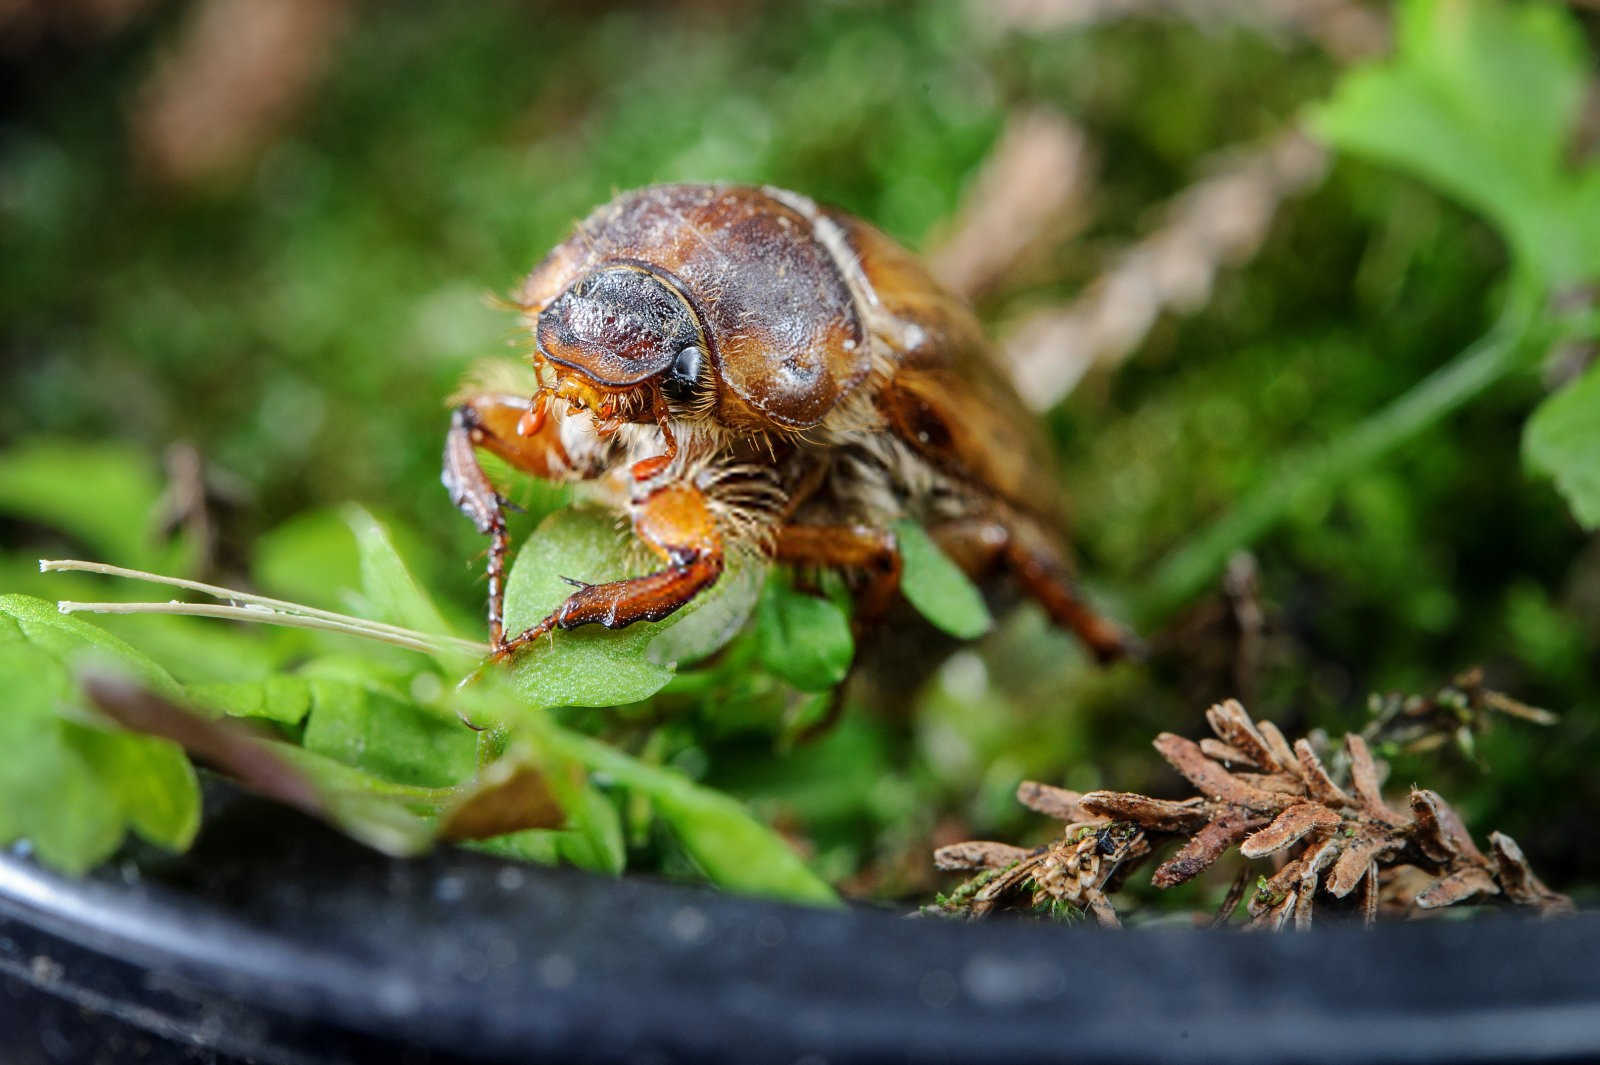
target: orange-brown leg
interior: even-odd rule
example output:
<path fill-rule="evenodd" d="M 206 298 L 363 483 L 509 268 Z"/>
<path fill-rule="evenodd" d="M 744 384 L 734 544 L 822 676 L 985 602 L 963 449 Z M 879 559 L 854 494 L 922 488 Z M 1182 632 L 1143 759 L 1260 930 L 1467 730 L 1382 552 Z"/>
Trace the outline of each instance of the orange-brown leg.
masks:
<path fill-rule="evenodd" d="M 1002 564 L 1017 581 L 1023 592 L 1039 603 L 1055 624 L 1071 630 L 1101 663 L 1117 660 L 1139 651 L 1138 640 L 1120 624 L 1099 614 L 1081 595 L 1066 558 L 1049 536 L 1024 517 L 1008 515 L 1004 517 L 963 519 L 934 526 L 929 532 L 952 559 L 973 577 L 980 577 Z"/>
<path fill-rule="evenodd" d="M 851 626 L 857 638 L 888 612 L 899 590 L 903 562 L 893 532 L 868 526 L 787 524 L 779 526 L 773 542 L 774 560 L 800 565 L 861 570 L 867 575 L 867 583 L 857 594 Z M 798 744 L 809 743 L 832 730 L 844 710 L 846 685 L 841 684 L 832 692 L 829 703 L 821 716 L 793 739 Z"/>
<path fill-rule="evenodd" d="M 865 571 L 868 582 L 856 596 L 855 626 L 859 631 L 884 615 L 892 605 L 899 589 L 901 574 L 901 558 L 893 532 L 866 526 L 790 524 L 778 527 L 773 546 L 773 556 L 777 561 L 834 568 L 850 568 Z"/>
<path fill-rule="evenodd" d="M 618 629 L 639 621 L 660 621 L 679 609 L 719 578 L 725 565 L 722 539 L 703 493 L 691 484 L 675 481 L 657 489 L 634 504 L 633 523 L 634 533 L 667 563 L 662 569 L 642 576 L 593 585 L 572 581 L 579 589 L 542 621 L 498 645 L 494 657 L 503 659 L 556 628 L 567 629 L 592 623 Z"/>
<path fill-rule="evenodd" d="M 510 551 L 505 515 L 506 503 L 483 472 L 475 453 L 479 446 L 498 455 L 518 469 L 548 479 L 568 479 L 575 476 L 560 441 L 557 419 L 534 419 L 535 408 L 528 400 L 508 395 L 486 394 L 471 397 L 454 411 L 445 446 L 442 479 L 453 501 L 474 523 L 478 530 L 491 538 L 488 556 L 488 625 L 491 646 L 498 651 L 504 644 L 503 611 L 505 566 Z"/>

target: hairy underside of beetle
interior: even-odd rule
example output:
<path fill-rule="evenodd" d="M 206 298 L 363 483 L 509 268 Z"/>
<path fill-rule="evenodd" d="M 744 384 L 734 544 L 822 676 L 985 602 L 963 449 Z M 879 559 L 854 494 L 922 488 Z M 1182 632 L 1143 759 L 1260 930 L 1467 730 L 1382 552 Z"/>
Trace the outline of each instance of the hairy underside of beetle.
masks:
<path fill-rule="evenodd" d="M 627 476 L 636 464 L 664 452 L 663 434 L 656 426 L 627 425 L 606 440 L 595 432 L 592 419 L 581 413 L 559 417 L 563 449 L 579 471 L 577 496 L 629 516 L 636 494 L 675 481 L 688 481 L 703 492 L 725 534 L 729 550 L 770 554 L 781 525 L 844 526 L 883 529 L 904 517 L 935 527 L 994 509 L 991 500 L 944 473 L 876 424 L 835 430 L 825 426 L 805 436 L 781 434 L 739 435 L 709 423 L 673 424 L 679 450 L 672 464 L 641 485 Z"/>

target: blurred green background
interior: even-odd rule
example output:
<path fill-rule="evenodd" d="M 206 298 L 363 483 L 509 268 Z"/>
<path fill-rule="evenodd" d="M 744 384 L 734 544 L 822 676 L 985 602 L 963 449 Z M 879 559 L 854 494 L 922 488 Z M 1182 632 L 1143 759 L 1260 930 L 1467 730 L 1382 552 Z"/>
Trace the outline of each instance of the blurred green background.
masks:
<path fill-rule="evenodd" d="M 411 3 L 82 0 L 7 5 L 0 14 L 5 84 L 0 141 L 0 431 L 9 464 L 0 479 L 4 590 L 66 594 L 31 570 L 38 556 L 89 551 L 144 565 L 164 557 L 145 506 L 164 482 L 163 455 L 180 440 L 202 455 L 218 496 L 216 551 L 183 559 L 226 583 L 248 582 L 257 538 L 312 509 L 358 499 L 393 520 L 409 560 L 459 619 L 478 612 L 481 543 L 437 484 L 447 394 L 474 360 L 510 354 L 515 323 L 492 303 L 582 215 L 620 189 L 675 179 L 773 182 L 844 207 L 926 252 L 949 246 L 1013 117 L 1044 110 L 1079 133 L 1092 161 L 1057 242 L 1030 250 L 978 294 L 980 311 L 1002 336 L 1032 316 L 1088 298 L 1129 247 L 1173 227 L 1178 196 L 1294 126 L 1352 66 L 1387 49 L 1389 10 L 1352 4 L 1199 5 L 1185 18 L 1124 4 Z M 1573 369 L 1540 357 L 1338 484 L 1307 493 L 1236 562 L 1254 590 L 1229 596 L 1218 573 L 1196 594 L 1150 598 L 1159 563 L 1247 493 L 1284 476 L 1282 456 L 1339 439 L 1490 329 L 1514 255 L 1481 211 L 1383 163 L 1337 154 L 1280 204 L 1269 196 L 1262 245 L 1195 253 L 1215 274 L 1186 308 L 1162 310 L 1121 359 L 1102 359 L 1050 413 L 1090 586 L 1144 629 L 1152 661 L 1100 671 L 1027 608 L 945 662 L 903 712 L 875 708 L 868 683 L 829 737 L 791 751 L 732 707 L 680 707 L 653 739 L 686 770 L 746 798 L 809 848 L 822 872 L 863 892 L 913 897 L 932 888 L 927 845 L 964 837 L 1037 838 L 1050 830 L 1010 801 L 1018 778 L 1178 794 L 1147 742 L 1163 728 L 1198 736 L 1208 702 L 1233 693 L 1288 731 L 1359 729 L 1373 691 L 1431 692 L 1464 667 L 1483 665 L 1493 686 L 1562 715 L 1548 730 L 1504 721 L 1476 738 L 1476 761 L 1444 751 L 1400 760 L 1392 783 L 1425 782 L 1456 802 L 1476 831 L 1507 830 L 1558 888 L 1600 883 L 1600 855 L 1585 845 L 1600 791 L 1600 546 L 1548 481 L 1525 470 L 1520 439 L 1528 412 Z M 113 629 L 192 677 L 267 667 L 245 653 L 186 651 L 124 621 Z M 1596 17 L 1552 8 L 1587 44 L 1592 79 Z M 1594 130 L 1572 128 L 1570 166 L 1594 152 Z M 51 494 L 79 499 L 58 522 Z"/>

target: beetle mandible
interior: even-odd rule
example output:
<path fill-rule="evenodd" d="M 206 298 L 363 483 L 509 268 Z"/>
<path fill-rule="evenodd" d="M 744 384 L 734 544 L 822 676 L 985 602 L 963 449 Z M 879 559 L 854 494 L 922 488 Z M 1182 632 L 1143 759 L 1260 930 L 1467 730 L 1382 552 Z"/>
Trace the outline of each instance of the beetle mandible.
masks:
<path fill-rule="evenodd" d="M 1075 588 L 1051 466 L 970 309 L 939 286 L 915 257 L 870 225 L 798 194 L 770 187 L 682 183 L 637 189 L 594 211 L 525 278 L 512 298 L 535 338 L 540 387 L 531 397 L 482 388 L 459 395 L 446 442 L 443 480 L 454 501 L 490 539 L 488 629 L 495 658 L 504 658 L 553 630 L 597 623 L 613 628 L 664 619 L 716 582 L 732 550 L 758 551 L 777 561 L 846 570 L 860 577 L 857 619 L 881 615 L 898 591 L 900 558 L 890 526 L 901 517 L 915 519 L 974 578 L 1004 568 L 1058 625 L 1071 629 L 1102 661 L 1124 654 L 1131 642 L 1124 628 L 1094 612 Z M 577 587 L 553 613 L 521 633 L 505 634 L 502 613 L 508 543 L 504 501 L 478 464 L 479 447 L 540 478 L 585 482 L 630 520 L 634 534 L 660 558 L 660 568 L 641 576 Z"/>

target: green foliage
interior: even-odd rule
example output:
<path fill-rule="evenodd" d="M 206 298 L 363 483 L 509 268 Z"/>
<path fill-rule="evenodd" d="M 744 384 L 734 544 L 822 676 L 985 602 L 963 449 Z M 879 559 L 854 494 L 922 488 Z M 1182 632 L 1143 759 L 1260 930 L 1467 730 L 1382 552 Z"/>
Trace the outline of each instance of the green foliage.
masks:
<path fill-rule="evenodd" d="M 309 605 L 332 609 L 347 608 L 358 594 L 362 559 L 346 514 L 332 507 L 303 512 L 262 535 L 253 546 L 250 571 L 253 581 L 266 593 Z"/>
<path fill-rule="evenodd" d="M 1348 156 L 1312 195 L 1283 204 L 1255 264 L 1219 273 L 1202 310 L 1158 322 L 1141 350 L 1115 373 L 1093 373 L 1050 420 L 1072 497 L 1084 579 L 1159 648 L 1153 666 L 1097 670 L 1032 608 L 998 617 L 992 634 L 942 666 L 919 650 L 925 632 L 877 633 L 854 649 L 839 601 L 799 594 L 788 575 L 736 564 L 693 606 L 659 624 L 558 633 L 517 658 L 507 694 L 491 669 L 457 692 L 475 657 L 188 618 L 103 616 L 68 642 L 109 631 L 167 674 L 156 686 L 187 707 L 266 729 L 265 750 L 311 784 L 324 816 L 373 844 L 406 854 L 430 843 L 448 813 L 515 760 L 548 778 L 567 820 L 469 844 L 522 859 L 659 870 L 822 899 L 819 875 L 890 897 L 926 894 L 926 839 L 954 817 L 993 839 L 1024 827 L 1010 796 L 1019 777 L 1139 789 L 1151 734 L 1195 731 L 1197 704 L 1257 684 L 1255 711 L 1345 730 L 1368 689 L 1428 690 L 1466 664 L 1484 662 L 1506 690 L 1564 714 L 1552 737 L 1501 729 L 1477 745 L 1492 773 L 1446 782 L 1468 810 L 1560 863 L 1550 878 L 1600 880 L 1600 861 L 1560 828 L 1599 804 L 1594 554 L 1553 491 L 1518 474 L 1522 457 L 1592 523 L 1592 369 L 1544 405 L 1531 364 L 1555 339 L 1586 334 L 1547 309 L 1595 276 L 1595 163 L 1574 150 L 1575 89 L 1594 69 L 1576 19 L 1555 5 L 1436 0 L 1402 5 L 1396 56 L 1346 73 L 1292 29 L 1268 37 L 1218 8 L 1194 21 L 1118 17 L 1049 32 L 986 33 L 973 5 L 771 5 L 705 19 L 646 4 L 593 13 L 506 5 L 431 5 L 353 18 L 310 105 L 254 163 L 201 189 L 154 188 L 123 155 L 130 102 L 186 17 L 183 4 L 105 44 L 71 43 L 73 78 L 27 83 L 0 158 L 0 307 L 7 324 L 0 435 L 23 443 L 0 455 L 0 587 L 53 599 L 151 599 L 150 588 L 37 570 L 38 556 L 81 556 L 198 577 L 200 545 L 158 536 L 159 453 L 183 438 L 251 488 L 247 507 L 221 513 L 212 580 L 428 632 L 481 639 L 483 544 L 436 484 L 445 397 L 471 362 L 525 342 L 511 315 L 485 305 L 613 190 L 673 178 L 771 181 L 833 202 L 928 248 L 1012 111 L 1056 108 L 1081 127 L 1099 160 L 1075 240 L 1041 236 L 1018 275 L 982 299 L 993 321 L 1076 296 L 1163 216 L 1160 204 L 1209 171 L 1211 152 L 1260 142 L 1304 114 Z M 86 707 L 69 671 L 40 671 L 38 648 L 5 643 L 0 719 L 44 801 L 0 804 L 49 861 L 105 854 L 134 822 L 134 782 L 133 761 L 80 752 L 79 730 L 125 742 Z M 521 504 L 511 624 L 536 622 L 570 589 L 556 578 L 613 579 L 647 566 L 608 517 L 563 513 L 528 535 L 563 498 L 489 463 L 495 483 Z M 964 637 L 982 630 L 981 603 L 916 530 L 906 531 L 905 596 L 933 622 Z M 1223 566 L 1243 547 L 1256 559 L 1266 641 L 1258 668 L 1241 667 L 1210 599 Z M 480 713 L 507 724 L 493 744 L 459 723 Z M 780 822 L 816 855 L 805 864 L 761 821 Z M 806 728 L 837 708 L 843 717 L 817 739 Z M 846 701 L 833 686 L 861 651 Z M 61 681 L 47 709 L 34 674 Z M 549 46 L 528 64 L 529 32 Z"/>
<path fill-rule="evenodd" d="M 643 797 L 706 877 L 725 887 L 819 903 L 832 901 L 832 891 L 736 801 L 555 724 L 541 706 L 616 705 L 649 696 L 671 677 L 675 662 L 711 655 L 738 630 L 754 606 L 764 566 L 736 564 L 713 591 L 666 622 L 615 633 L 561 633 L 552 647 L 530 651 L 552 664 L 545 673 L 527 666 L 480 676 L 465 692 L 448 692 L 463 669 L 463 655 L 444 645 L 432 665 L 415 656 L 326 654 L 261 680 L 179 684 L 161 667 L 95 626 L 60 614 L 53 605 L 24 596 L 0 597 L 0 685 L 15 693 L 0 729 L 26 755 L 0 769 L 0 840 L 26 838 L 47 863 L 79 872 L 114 851 L 127 827 L 173 850 L 186 846 L 199 825 L 198 793 L 190 764 L 171 742 L 117 730 L 86 707 L 72 672 L 86 653 L 170 703 L 169 715 L 195 708 L 217 721 L 235 719 L 270 726 L 284 739 L 236 734 L 227 744 L 257 752 L 222 764 L 250 787 L 305 805 L 368 844 L 402 855 L 427 847 L 450 810 L 497 782 L 497 760 L 537 768 L 567 820 L 563 828 L 520 830 L 473 845 L 511 858 L 567 862 L 615 876 L 628 862 L 618 805 L 595 783 L 600 777 Z M 521 615 L 540 617 L 550 572 L 581 572 L 598 581 L 632 572 L 611 521 L 575 510 L 551 517 L 531 541 L 508 600 Z M 443 616 L 402 559 L 388 528 L 366 511 L 351 507 L 344 513 L 361 577 L 329 574 L 327 587 L 360 587 L 359 601 L 389 622 L 429 633 L 448 633 Z M 269 540 L 269 551 L 292 585 L 301 572 L 296 553 L 317 554 L 318 545 L 349 542 L 324 521 Z M 487 754 L 463 714 L 501 724 L 498 743 Z M 660 666 L 648 657 L 651 645 L 688 622 Z"/>
<path fill-rule="evenodd" d="M 149 463 L 137 454 L 118 446 L 40 440 L 5 452 L 0 458 L 0 511 L 24 516 L 72 536 L 100 560 L 138 568 L 179 568 L 184 549 L 160 542 L 154 520 L 162 489 Z"/>
<path fill-rule="evenodd" d="M 762 560 L 739 558 L 721 575 L 717 586 L 709 593 L 703 593 L 670 628 L 659 629 L 645 651 L 652 662 L 677 669 L 692 665 L 720 651 L 734 638 L 750 619 L 763 592 L 769 568 Z"/>
<path fill-rule="evenodd" d="M 298 675 L 282 673 L 258 682 L 233 682 L 190 685 L 188 691 L 199 705 L 230 717 L 254 719 L 272 723 L 291 729 L 301 725 L 309 713 L 313 702 L 313 681 Z"/>
<path fill-rule="evenodd" d="M 966 576 L 933 542 L 919 524 L 909 521 L 899 521 L 893 526 L 903 565 L 901 584 L 903 594 L 926 619 L 942 630 L 960 639 L 972 639 L 990 630 L 993 621 L 979 591 Z"/>
<path fill-rule="evenodd" d="M 376 619 L 432 635 L 452 635 L 450 628 L 437 608 L 407 569 L 386 529 L 365 509 L 351 505 L 345 512 L 345 518 L 357 543 L 362 586 Z"/>
<path fill-rule="evenodd" d="M 844 679 L 854 654 L 854 644 L 848 619 L 843 611 L 831 601 L 799 592 L 780 578 L 767 581 L 757 607 L 757 656 L 763 668 L 802 691 L 813 692 L 827 691 Z"/>
<path fill-rule="evenodd" d="M 1525 265 L 1539 270 L 1549 285 L 1556 288 L 1600 276 L 1600 166 L 1572 168 L 1566 158 L 1594 64 L 1574 15 L 1554 3 L 1507 4 L 1493 0 L 1411 0 L 1399 8 L 1396 58 L 1346 75 L 1329 103 L 1316 113 L 1316 128 L 1341 148 L 1375 158 L 1419 176 L 1493 220 Z"/>
<path fill-rule="evenodd" d="M 1411 0 L 1400 9 L 1396 57 L 1346 74 L 1327 103 L 1313 110 L 1314 124 L 1334 145 L 1399 168 L 1436 185 L 1495 222 L 1514 252 L 1516 270 L 1497 326 L 1450 363 L 1327 445 L 1295 453 L 1220 519 L 1168 557 L 1143 597 L 1142 614 L 1158 617 L 1190 597 L 1214 577 L 1233 553 L 1256 541 L 1293 510 L 1302 508 L 1523 367 L 1563 327 L 1546 322 L 1546 305 L 1570 286 L 1600 277 L 1600 164 L 1574 169 L 1566 159 L 1592 66 L 1579 28 L 1565 9 L 1547 4 L 1508 5 L 1488 0 Z M 1565 490 L 1571 475 L 1557 479 Z"/>
<path fill-rule="evenodd" d="M 743 599 L 743 578 L 725 573 L 712 589 L 660 623 L 642 623 L 611 632 L 596 626 L 556 633 L 519 653 L 510 670 L 520 696 L 534 706 L 611 706 L 640 701 L 660 690 L 672 677 L 672 668 L 660 663 L 674 661 L 683 650 L 703 652 L 701 646 L 669 646 L 667 656 L 650 653 L 655 641 L 701 612 L 714 611 L 715 631 L 726 631 L 730 620 L 721 614 L 727 599 Z M 641 560 L 628 554 L 628 544 L 611 516 L 588 510 L 567 510 L 549 516 L 519 552 L 507 580 L 505 604 L 506 633 L 515 634 L 540 622 L 573 592 L 568 577 L 594 584 L 642 573 Z"/>
<path fill-rule="evenodd" d="M 1524 438 L 1524 453 L 1530 467 L 1553 477 L 1579 522 L 1590 530 L 1600 528 L 1600 365 L 1596 365 L 1541 405 L 1528 422 Z"/>
<path fill-rule="evenodd" d="M 1574 166 L 1568 158 L 1594 65 L 1577 21 L 1560 5 L 1540 3 L 1512 5 L 1480 0 L 1412 0 L 1401 8 L 1396 58 L 1346 75 L 1330 102 L 1316 112 L 1317 128 L 1341 148 L 1375 158 L 1429 181 L 1492 220 L 1508 242 L 1521 269 L 1540 280 L 1548 299 L 1600 277 L 1600 163 Z M 1600 417 L 1595 414 L 1593 385 L 1585 393 L 1577 386 L 1548 401 L 1529 423 L 1523 446 L 1530 466 L 1553 476 L 1581 522 L 1592 528 L 1600 519 L 1593 481 L 1593 450 L 1600 445 Z"/>
<path fill-rule="evenodd" d="M 822 905 L 836 903 L 834 892 L 808 868 L 803 860 L 769 829 L 757 822 L 737 800 L 691 782 L 680 774 L 641 763 L 602 743 L 570 733 L 549 733 L 545 741 L 619 784 L 647 797 L 699 868 L 715 883 L 733 890 Z"/>
<path fill-rule="evenodd" d="M 459 720 L 437 716 L 411 702 L 361 685 L 313 677 L 309 682 L 312 700 L 301 743 L 307 749 L 394 782 L 429 787 L 447 787 L 469 779 L 476 767 L 476 740 Z"/>
<path fill-rule="evenodd" d="M 0 691 L 7 693 L 0 715 L 0 741 L 8 753 L 0 762 L 0 843 L 25 838 L 44 861 L 68 871 L 83 871 L 111 855 L 129 828 L 148 841 L 173 850 L 185 849 L 199 827 L 199 796 L 194 774 L 179 748 L 168 742 L 119 731 L 87 709 L 79 694 L 74 672 L 82 668 L 115 669 L 136 677 L 156 691 L 175 693 L 178 685 L 164 670 L 116 638 L 82 621 L 60 615 L 53 605 L 27 596 L 0 595 Z"/>

